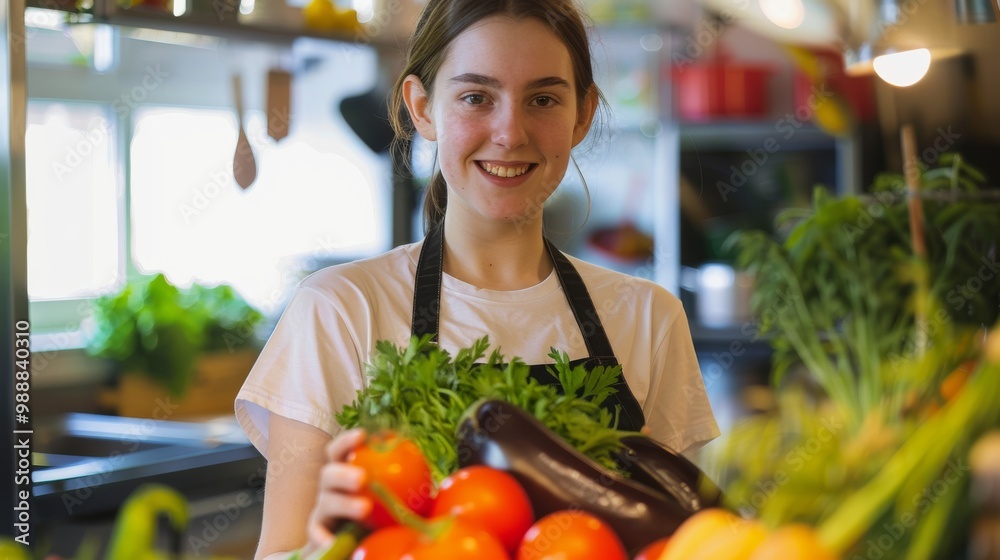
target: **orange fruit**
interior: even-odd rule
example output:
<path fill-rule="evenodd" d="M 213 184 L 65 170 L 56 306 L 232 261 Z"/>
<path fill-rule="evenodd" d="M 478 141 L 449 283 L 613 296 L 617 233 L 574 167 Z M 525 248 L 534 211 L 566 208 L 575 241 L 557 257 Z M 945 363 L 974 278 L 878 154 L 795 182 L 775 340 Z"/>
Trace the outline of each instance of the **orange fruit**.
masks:
<path fill-rule="evenodd" d="M 770 534 L 754 551 L 748 560 L 836 560 L 836 556 L 822 547 L 814 530 L 809 526 L 802 524 L 792 524 L 780 528 Z"/>
<path fill-rule="evenodd" d="M 767 531 L 759 521 L 744 519 L 728 511 L 718 508 L 709 508 L 698 512 L 683 523 L 672 536 L 660 560 L 748 560 L 753 552 L 767 536 Z"/>

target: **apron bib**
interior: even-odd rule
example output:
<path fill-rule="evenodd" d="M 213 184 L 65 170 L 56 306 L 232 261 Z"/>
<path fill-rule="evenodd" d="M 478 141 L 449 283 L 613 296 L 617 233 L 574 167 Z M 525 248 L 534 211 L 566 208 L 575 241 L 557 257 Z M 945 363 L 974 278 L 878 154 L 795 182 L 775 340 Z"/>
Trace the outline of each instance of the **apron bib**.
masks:
<path fill-rule="evenodd" d="M 612 367 L 619 365 L 611 347 L 609 340 L 584 282 L 572 264 L 549 240 L 545 239 L 545 244 L 556 273 L 585 342 L 590 357 L 570 361 L 571 368 L 582 364 L 588 372 L 598 366 Z M 411 327 L 411 333 L 416 336 L 431 335 L 433 340 L 437 341 L 440 322 L 441 285 L 444 241 L 443 225 L 439 224 L 428 233 L 421 249 L 416 269 Z M 603 406 L 614 414 L 617 406 L 619 411 L 618 430 L 637 431 L 644 425 L 644 417 L 640 406 L 621 375 L 614 385 L 616 392 L 606 399 Z M 546 364 L 529 365 L 530 376 L 544 385 L 555 385 L 561 390 L 556 377 L 549 372 Z"/>

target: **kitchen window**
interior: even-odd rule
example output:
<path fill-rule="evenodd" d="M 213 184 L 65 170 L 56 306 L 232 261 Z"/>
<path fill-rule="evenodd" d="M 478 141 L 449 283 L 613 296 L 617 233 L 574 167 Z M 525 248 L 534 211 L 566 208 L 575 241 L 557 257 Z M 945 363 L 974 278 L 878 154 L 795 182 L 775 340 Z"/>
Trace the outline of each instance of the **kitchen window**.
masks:
<path fill-rule="evenodd" d="M 34 256 L 28 263 L 29 295 L 32 299 L 45 300 L 93 296 L 114 288 L 118 257 L 117 199 L 118 191 L 114 168 L 112 122 L 105 108 L 91 104 L 40 101 L 29 103 L 26 134 L 26 159 L 30 234 L 28 251 Z"/>
<path fill-rule="evenodd" d="M 59 40 L 66 50 L 66 37 L 52 33 L 29 34 L 27 161 L 28 229 L 28 284 L 33 332 L 43 335 L 38 350 L 80 347 L 90 299 L 118 290 L 131 275 L 163 272 L 176 285 L 228 283 L 272 318 L 279 314 L 292 288 L 306 274 L 319 267 L 386 251 L 391 238 L 389 157 L 369 151 L 334 110 L 339 100 L 373 84 L 376 69 L 374 53 L 331 43 L 284 47 L 221 43 L 195 46 L 130 38 L 127 30 L 117 29 L 116 62 L 103 73 L 75 60 L 60 67 L 45 41 Z M 262 79 L 270 68 L 285 65 L 295 70 L 290 134 L 278 142 L 267 136 Z M 249 189 L 241 189 L 233 179 L 232 164 L 238 132 L 230 76 L 237 71 L 244 75 L 244 124 L 257 161 L 257 179 Z M 140 100 L 133 95 L 138 85 L 150 82 Z M 32 57 L 32 51 L 45 54 L 44 62 Z M 157 83 L 145 79 L 155 71 Z"/>
<path fill-rule="evenodd" d="M 116 176 L 115 133 L 109 107 L 88 103 L 33 100 L 28 103 L 25 141 L 28 220 L 28 288 L 30 301 L 46 303 L 32 308 L 32 321 L 50 330 L 72 330 L 82 319 L 76 309 L 80 300 L 97 296 L 116 288 L 120 271 L 119 183 Z"/>
<path fill-rule="evenodd" d="M 131 148 L 131 259 L 140 271 L 163 271 L 174 283 L 229 283 L 266 312 L 280 311 L 281 302 L 274 295 L 283 293 L 291 279 L 276 264 L 299 256 L 320 255 L 346 250 L 374 249 L 378 238 L 375 202 L 362 168 L 342 155 L 316 150 L 314 142 L 294 141 L 277 143 L 265 137 L 266 121 L 256 113 L 247 122 L 247 134 L 254 148 L 258 169 L 257 180 L 246 192 L 237 186 L 232 176 L 232 161 L 238 129 L 232 111 L 203 109 L 145 108 L 136 111 Z"/>

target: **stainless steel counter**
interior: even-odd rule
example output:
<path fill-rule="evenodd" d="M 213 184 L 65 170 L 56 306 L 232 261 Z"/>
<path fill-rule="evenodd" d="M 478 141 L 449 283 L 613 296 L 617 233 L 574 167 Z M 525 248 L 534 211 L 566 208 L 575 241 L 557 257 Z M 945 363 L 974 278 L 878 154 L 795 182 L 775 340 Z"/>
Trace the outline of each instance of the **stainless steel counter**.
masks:
<path fill-rule="evenodd" d="M 239 504 L 236 514 L 258 507 L 263 495 L 265 461 L 243 434 L 234 419 L 228 418 L 196 423 L 127 418 L 90 414 L 71 414 L 44 425 L 36 425 L 33 482 L 35 498 L 33 508 L 39 533 L 62 537 L 61 525 L 86 523 L 106 525 L 111 522 L 125 498 L 141 485 L 148 482 L 165 484 L 179 490 L 192 504 L 192 530 L 201 526 L 200 516 L 210 521 Z M 217 508 L 203 505 L 227 502 Z"/>

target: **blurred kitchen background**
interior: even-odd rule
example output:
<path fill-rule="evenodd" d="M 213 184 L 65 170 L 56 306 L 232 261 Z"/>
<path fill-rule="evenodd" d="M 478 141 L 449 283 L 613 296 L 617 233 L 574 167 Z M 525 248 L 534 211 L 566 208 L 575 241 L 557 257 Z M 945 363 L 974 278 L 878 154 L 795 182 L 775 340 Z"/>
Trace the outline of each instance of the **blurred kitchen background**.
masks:
<path fill-rule="evenodd" d="M 420 3 L 412 0 L 353 0 L 362 28 L 325 20 L 318 1 L 139 0 L 134 4 L 103 0 L 31 0 L 20 23 L 18 2 L 8 2 L 7 94 L 15 126 L 19 98 L 26 113 L 24 142 L 6 132 L 11 154 L 23 149 L 24 171 L 11 162 L 3 200 L 11 243 L 3 243 L 6 316 L 16 316 L 26 303 L 30 312 L 37 528 L 52 550 L 69 555 L 86 533 L 106 534 L 123 496 L 147 480 L 177 486 L 192 502 L 195 517 L 183 544 L 191 553 L 251 556 L 259 523 L 265 465 L 231 420 L 232 396 L 298 280 L 317 268 L 378 253 L 421 237 L 421 190 L 433 166 L 433 148 L 422 142 L 391 148 L 384 99 Z M 923 163 L 932 164 L 945 152 L 961 153 L 996 185 L 1000 172 L 1000 27 L 996 0 L 590 0 L 599 83 L 611 105 L 599 126 L 545 210 L 548 233 L 567 253 L 663 284 L 684 301 L 709 393 L 723 429 L 756 407 L 766 407 L 770 349 L 747 309 L 751 279 L 734 271 L 723 240 L 743 228 L 770 229 L 777 211 L 809 205 L 816 185 L 837 193 L 864 193 L 879 171 L 901 171 L 899 127 L 913 125 Z M 131 335 L 128 318 L 157 337 L 164 359 L 147 350 L 143 359 L 169 365 L 153 376 L 122 375 L 142 360 L 107 350 Z M 234 291 L 213 292 L 202 318 L 183 317 L 182 303 L 221 283 Z M 202 347 L 173 346 L 173 335 L 199 338 Z M 164 391 L 171 383 L 189 389 L 181 398 Z M 2 326 L 5 343 L 13 337 L 10 320 Z"/>

